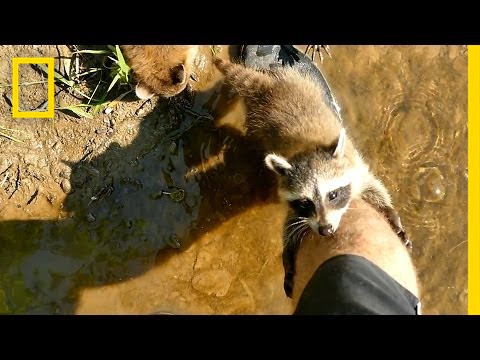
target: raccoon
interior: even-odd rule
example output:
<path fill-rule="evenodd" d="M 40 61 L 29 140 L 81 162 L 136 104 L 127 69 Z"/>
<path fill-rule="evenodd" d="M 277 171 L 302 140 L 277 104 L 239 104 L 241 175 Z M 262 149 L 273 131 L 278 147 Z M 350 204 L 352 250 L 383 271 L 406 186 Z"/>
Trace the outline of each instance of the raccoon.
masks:
<path fill-rule="evenodd" d="M 121 48 L 128 64 L 132 69 L 137 82 L 136 89 L 136 94 L 139 98 L 144 99 L 150 98 L 154 95 L 159 95 L 165 97 L 171 97 L 177 95 L 186 88 L 189 78 L 193 76 L 193 70 L 194 61 L 198 53 L 199 45 L 123 45 Z"/>
<path fill-rule="evenodd" d="M 389 221 L 392 227 L 407 246 L 412 247 L 406 234 L 386 188 L 370 171 L 368 166 L 354 146 L 340 120 L 332 108 L 327 103 L 321 87 L 307 73 L 302 73 L 291 67 L 280 67 L 270 71 L 259 71 L 235 64 L 215 59 L 215 65 L 225 76 L 224 82 L 245 101 L 247 112 L 245 124 L 246 128 L 246 135 L 257 139 L 263 151 L 265 165 L 277 174 L 279 198 L 289 204 L 289 212 L 284 229 L 284 239 L 283 262 L 285 270 L 284 288 L 287 296 L 292 297 L 296 253 L 303 237 L 308 229 L 322 236 L 328 236 L 334 234 L 352 199 L 362 198 L 384 214 Z"/>

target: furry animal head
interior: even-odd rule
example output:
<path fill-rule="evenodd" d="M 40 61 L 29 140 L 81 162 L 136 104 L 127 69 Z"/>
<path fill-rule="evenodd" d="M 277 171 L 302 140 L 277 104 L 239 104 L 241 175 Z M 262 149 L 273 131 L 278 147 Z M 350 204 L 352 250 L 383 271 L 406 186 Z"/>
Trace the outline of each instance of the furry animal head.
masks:
<path fill-rule="evenodd" d="M 122 49 L 128 64 L 132 68 L 134 75 L 138 82 L 136 88 L 136 93 L 139 98 L 143 99 L 147 99 L 155 95 L 159 95 L 165 97 L 171 97 L 176 95 L 183 91 L 186 87 L 189 79 L 192 74 L 192 70 L 195 58 L 198 52 L 198 46 L 194 45 L 123 45 Z"/>
<path fill-rule="evenodd" d="M 279 193 L 281 198 L 287 202 L 298 217 L 308 223 L 314 232 L 324 236 L 332 235 L 337 229 L 343 215 L 348 208 L 352 195 L 356 187 L 355 181 L 358 174 L 350 160 L 345 155 L 345 147 L 346 137 L 345 130 L 342 129 L 336 142 L 330 149 L 318 149 L 298 154 L 288 159 L 276 154 L 269 154 L 264 158 L 267 167 L 276 172 L 279 178 Z"/>

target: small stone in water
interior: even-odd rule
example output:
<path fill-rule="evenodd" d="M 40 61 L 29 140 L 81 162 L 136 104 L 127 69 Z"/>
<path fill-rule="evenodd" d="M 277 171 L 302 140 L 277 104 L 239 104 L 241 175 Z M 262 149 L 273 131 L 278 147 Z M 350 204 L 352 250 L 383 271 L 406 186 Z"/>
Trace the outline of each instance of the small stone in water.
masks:
<path fill-rule="evenodd" d="M 181 245 L 176 234 L 173 235 L 167 238 L 167 242 L 169 246 L 173 247 L 171 248 L 176 248 L 176 249 L 180 248 Z"/>
<path fill-rule="evenodd" d="M 181 202 L 185 197 L 185 192 L 183 189 L 179 189 L 169 194 L 171 200 L 175 202 Z"/>
<path fill-rule="evenodd" d="M 414 176 L 414 180 L 416 181 L 417 187 L 413 193 L 416 194 L 417 199 L 432 203 L 438 202 L 443 200 L 446 194 L 446 190 L 445 179 L 442 173 L 438 167 L 422 167 L 418 169 L 418 172 Z"/>

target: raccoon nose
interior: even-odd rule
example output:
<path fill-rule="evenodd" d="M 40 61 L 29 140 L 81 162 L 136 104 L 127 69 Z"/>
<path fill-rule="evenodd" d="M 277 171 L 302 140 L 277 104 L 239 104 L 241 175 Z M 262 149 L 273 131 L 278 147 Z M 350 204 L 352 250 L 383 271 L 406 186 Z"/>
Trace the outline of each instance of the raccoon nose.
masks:
<path fill-rule="evenodd" d="M 181 84 L 185 82 L 186 78 L 186 73 L 185 68 L 183 64 L 179 64 L 172 69 L 172 81 L 173 85 Z"/>
<path fill-rule="evenodd" d="M 330 225 L 319 226 L 319 227 L 318 231 L 320 235 L 324 236 L 328 236 L 333 234 L 333 229 L 332 225 L 328 224 Z"/>

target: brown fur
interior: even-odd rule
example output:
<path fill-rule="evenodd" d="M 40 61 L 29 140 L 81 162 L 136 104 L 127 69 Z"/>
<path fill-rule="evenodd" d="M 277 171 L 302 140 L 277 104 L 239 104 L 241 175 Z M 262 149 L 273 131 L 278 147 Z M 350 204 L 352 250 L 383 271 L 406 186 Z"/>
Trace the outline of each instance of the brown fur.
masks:
<path fill-rule="evenodd" d="M 271 72 L 264 72 L 246 68 L 242 65 L 226 62 L 220 59 L 215 59 L 214 63 L 225 76 L 225 82 L 230 86 L 244 99 L 247 109 L 246 129 L 248 135 L 258 137 L 263 144 L 266 152 L 275 153 L 289 159 L 311 153 L 321 148 L 328 149 L 336 144 L 342 124 L 330 107 L 323 100 L 323 90 L 307 75 L 302 74 L 293 68 L 289 67 L 284 67 Z M 357 173 L 361 178 L 352 183 L 352 198 L 360 197 L 384 213 L 391 222 L 395 230 L 400 233 L 406 243 L 410 245 L 397 214 L 394 210 L 389 193 L 381 182 L 369 170 L 361 155 L 355 148 L 352 142 L 347 136 L 345 142 L 345 161 L 349 163 L 351 168 L 362 169 Z M 336 168 L 331 168 L 331 177 L 335 175 Z"/>
<path fill-rule="evenodd" d="M 215 59 L 215 65 L 225 76 L 225 83 L 243 98 L 247 109 L 245 124 L 248 136 L 256 137 L 263 146 L 263 151 L 267 154 L 266 165 L 279 174 L 279 190 L 285 200 L 296 198 L 300 192 L 291 190 L 293 182 L 292 178 L 301 179 L 301 184 L 313 189 L 316 185 L 308 186 L 315 178 L 314 174 L 321 174 L 328 179 L 338 179 L 345 175 L 350 169 L 351 187 L 350 199 L 364 199 L 385 215 L 393 228 L 407 246 L 411 245 L 401 223 L 400 219 L 391 202 L 390 196 L 382 183 L 372 174 L 349 138 L 345 136 L 345 146 L 341 156 L 336 158 L 334 153 L 330 162 L 315 160 L 317 154 L 335 150 L 340 141 L 340 135 L 343 125 L 329 106 L 325 103 L 322 90 L 311 78 L 290 67 L 285 67 L 269 72 L 263 72 Z M 295 258 L 301 241 L 290 238 L 291 233 L 285 232 L 283 258 L 286 275 L 284 285 L 287 296 L 291 296 L 295 271 Z M 287 176 L 285 170 L 291 168 L 290 162 L 299 164 L 302 159 L 314 159 L 303 171 Z M 295 215 L 286 222 L 292 226 L 298 219 Z M 343 212 L 332 213 L 339 221 Z"/>
<path fill-rule="evenodd" d="M 194 62 L 198 52 L 198 45 L 123 45 L 121 48 L 128 64 L 132 69 L 135 77 L 138 82 L 137 91 L 137 95 L 142 98 L 146 98 L 155 94 L 165 97 L 171 97 L 176 95 L 183 91 L 186 87 L 193 70 Z"/>
<path fill-rule="evenodd" d="M 307 76 L 303 75 L 291 67 L 286 67 L 270 72 L 263 72 L 246 68 L 240 65 L 226 62 L 215 58 L 215 63 L 221 72 L 225 74 L 225 83 L 232 87 L 245 101 L 247 109 L 247 118 L 246 125 L 248 134 L 262 139 L 267 151 L 279 154 L 290 159 L 294 154 L 308 152 L 320 146 L 328 147 L 334 145 L 337 140 L 342 125 L 329 106 L 321 100 L 323 96 L 322 89 Z M 345 155 L 353 160 L 359 156 L 347 136 Z"/>

